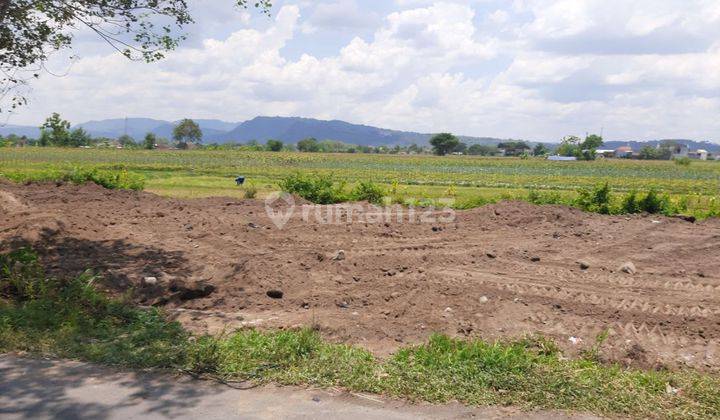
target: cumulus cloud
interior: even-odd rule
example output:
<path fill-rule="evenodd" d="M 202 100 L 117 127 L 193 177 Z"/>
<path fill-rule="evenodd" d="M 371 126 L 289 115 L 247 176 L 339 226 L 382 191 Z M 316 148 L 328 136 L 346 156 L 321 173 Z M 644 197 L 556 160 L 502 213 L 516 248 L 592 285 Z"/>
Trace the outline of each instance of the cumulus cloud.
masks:
<path fill-rule="evenodd" d="M 714 0 L 640 0 L 630 3 L 618 0 L 517 0 L 508 3 L 491 0 L 463 1 L 397 0 L 380 5 L 352 0 L 336 0 L 321 2 L 285 2 L 277 5 L 272 20 L 242 15 L 232 19 L 213 17 L 221 13 L 209 9 L 193 40 L 158 64 L 132 63 L 107 51 L 94 50 L 76 63 L 67 78 L 43 77 L 35 86 L 31 104 L 12 123 L 36 123 L 55 110 L 76 122 L 129 115 L 171 119 L 186 117 L 217 118 L 236 121 L 260 115 L 296 115 L 344 120 L 401 129 L 548 140 L 555 140 L 567 134 L 598 130 L 603 126 L 610 139 L 644 139 L 679 136 L 715 140 L 720 139 L 720 37 L 720 4 Z M 317 53 L 317 40 L 333 43 L 340 34 L 347 40 L 330 53 Z"/>

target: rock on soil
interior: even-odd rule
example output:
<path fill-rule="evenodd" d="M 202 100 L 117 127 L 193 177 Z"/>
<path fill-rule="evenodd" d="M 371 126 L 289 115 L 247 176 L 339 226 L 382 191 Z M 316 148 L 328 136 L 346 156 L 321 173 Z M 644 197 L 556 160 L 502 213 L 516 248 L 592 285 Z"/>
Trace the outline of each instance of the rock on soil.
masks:
<path fill-rule="evenodd" d="M 635 274 L 637 270 L 636 269 L 635 265 L 631 262 L 626 262 L 626 263 L 620 266 L 619 271 L 629 274 Z"/>

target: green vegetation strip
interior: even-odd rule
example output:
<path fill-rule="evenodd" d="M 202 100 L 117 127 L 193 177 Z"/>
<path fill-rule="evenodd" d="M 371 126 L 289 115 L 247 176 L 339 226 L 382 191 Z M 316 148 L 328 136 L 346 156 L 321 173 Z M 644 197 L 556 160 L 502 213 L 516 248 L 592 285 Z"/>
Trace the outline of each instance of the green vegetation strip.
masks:
<path fill-rule="evenodd" d="M 646 161 L 619 159 L 606 159 L 588 162 L 553 162 L 537 158 L 495 158 L 463 156 L 340 154 L 222 150 L 159 151 L 155 150 L 80 149 L 41 147 L 3 148 L 0 154 L 0 176 L 18 181 L 67 179 L 74 182 L 85 179 L 113 188 L 145 189 L 166 196 L 189 198 L 215 196 L 243 197 L 246 189 L 237 187 L 233 181 L 236 176 L 243 175 L 252 183 L 252 194 L 261 197 L 278 188 L 278 184 L 298 173 L 331 178 L 335 186 L 347 187 L 336 191 L 348 196 L 376 195 L 365 184 L 364 191 L 355 188 L 361 183 L 373 183 L 382 187 L 397 201 L 421 203 L 444 198 L 455 198 L 457 208 L 470 208 L 501 200 L 517 199 L 543 203 L 571 204 L 581 196 L 580 190 L 590 190 L 607 183 L 614 193 L 609 208 L 611 213 L 623 207 L 624 196 L 636 190 L 640 200 L 651 190 L 679 212 L 701 218 L 720 215 L 720 162 L 693 161 L 688 167 L 668 161 Z M 119 180 L 107 179 L 109 174 L 122 174 Z"/>
<path fill-rule="evenodd" d="M 91 167 L 87 168 L 75 167 L 71 169 L 51 169 L 36 171 L 8 171 L 4 173 L 0 173 L 0 176 L 16 182 L 71 182 L 77 184 L 83 184 L 89 182 L 94 183 L 109 189 L 118 189 L 143 190 L 145 185 L 145 179 L 142 175 L 136 174 L 123 170 L 105 170 Z"/>
<path fill-rule="evenodd" d="M 508 342 L 460 341 L 436 334 L 425 344 L 402 349 L 386 360 L 380 360 L 361 348 L 325 342 L 312 330 L 263 332 L 246 330 L 218 337 L 190 335 L 179 324 L 167 321 L 160 310 L 135 308 L 126 302 L 105 297 L 93 287 L 94 277 L 88 274 L 72 280 L 49 279 L 45 276 L 33 251 L 21 250 L 0 257 L 0 352 L 17 351 L 137 368 L 159 368 L 185 371 L 228 379 L 333 387 L 437 403 L 455 400 L 474 405 L 501 404 L 532 408 L 577 410 L 606 415 L 677 418 L 708 418 L 720 416 L 720 377 L 693 371 L 643 371 L 597 362 L 599 347 L 579 360 L 564 359 L 554 343 L 540 336 Z"/>

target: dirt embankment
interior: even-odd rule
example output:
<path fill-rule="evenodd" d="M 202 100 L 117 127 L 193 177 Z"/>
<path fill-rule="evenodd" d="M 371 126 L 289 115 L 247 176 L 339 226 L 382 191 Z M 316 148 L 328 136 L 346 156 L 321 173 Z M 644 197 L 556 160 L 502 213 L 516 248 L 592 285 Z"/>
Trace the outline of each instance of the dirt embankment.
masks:
<path fill-rule="evenodd" d="M 597 335 L 608 328 L 610 334 L 603 351 L 606 356 L 632 365 L 684 365 L 713 370 L 720 368 L 720 220 L 694 223 L 656 216 L 613 217 L 590 214 L 563 207 L 508 202 L 458 213 L 455 221 L 430 223 L 375 220 L 359 223 L 319 224 L 313 211 L 296 210 L 280 230 L 268 216 L 263 202 L 226 199 L 175 200 L 144 193 L 106 190 L 100 187 L 45 184 L 19 185 L 0 182 L 0 251 L 24 245 L 34 245 L 53 274 L 73 275 L 91 267 L 103 274 L 105 288 L 118 293 L 134 287 L 138 303 L 163 306 L 192 329 L 214 332 L 241 326 L 280 327 L 314 325 L 329 339 L 357 344 L 384 355 L 403 344 L 420 342 L 433 332 L 490 339 L 541 333 L 554 338 L 571 355 L 592 346 Z M 629 261 L 637 268 L 634 274 L 619 269 Z M 275 215 L 288 207 L 278 204 Z"/>

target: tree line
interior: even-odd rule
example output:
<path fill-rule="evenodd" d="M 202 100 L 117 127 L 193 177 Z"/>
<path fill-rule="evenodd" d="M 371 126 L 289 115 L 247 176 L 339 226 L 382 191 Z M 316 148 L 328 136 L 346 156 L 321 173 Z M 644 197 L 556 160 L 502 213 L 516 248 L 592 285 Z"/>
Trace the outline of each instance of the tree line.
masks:
<path fill-rule="evenodd" d="M 545 156 L 553 152 L 546 144 L 539 143 L 532 147 L 526 142 L 518 140 L 506 140 L 495 145 L 487 144 L 467 144 L 451 133 L 438 133 L 429 140 L 429 147 L 416 144 L 388 146 L 371 146 L 350 144 L 335 140 L 319 140 L 315 138 L 307 138 L 294 143 L 288 143 L 275 139 L 268 140 L 263 144 L 255 140 L 243 143 L 203 144 L 203 134 L 199 125 L 191 119 L 183 119 L 174 126 L 171 139 L 162 138 L 149 131 L 142 139 L 137 140 L 126 134 L 114 139 L 103 137 L 94 137 L 81 127 L 72 128 L 71 123 L 63 118 L 57 113 L 52 113 L 40 127 L 40 136 L 36 139 L 14 135 L 0 138 L 0 144 L 7 146 L 98 147 L 111 147 L 152 149 L 159 148 L 175 148 L 179 149 L 200 148 L 216 150 L 241 149 L 245 150 L 284 151 L 294 151 L 310 153 L 372 153 L 395 154 L 435 154 L 440 156 L 452 154 L 484 156 Z M 583 160 L 591 160 L 595 158 L 595 150 L 603 144 L 602 137 L 595 135 L 589 135 L 583 140 L 575 136 L 565 137 L 554 152 L 562 156 L 573 156 Z M 647 156 L 653 151 L 644 151 Z"/>

